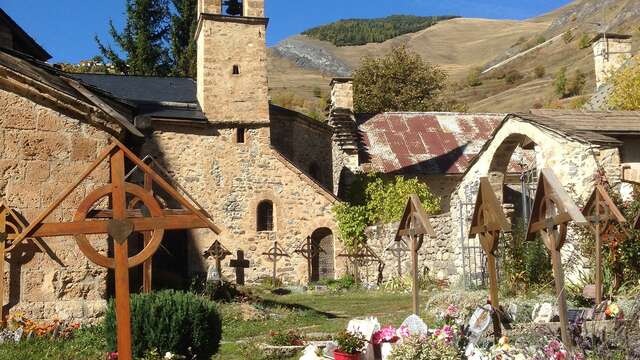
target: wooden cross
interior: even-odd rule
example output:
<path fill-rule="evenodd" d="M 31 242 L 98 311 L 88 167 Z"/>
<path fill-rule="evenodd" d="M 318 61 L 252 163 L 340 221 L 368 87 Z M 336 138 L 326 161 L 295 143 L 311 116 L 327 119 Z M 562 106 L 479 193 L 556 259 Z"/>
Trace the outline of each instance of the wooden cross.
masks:
<path fill-rule="evenodd" d="M 232 259 L 229 264 L 229 266 L 235 268 L 236 284 L 241 285 L 245 285 L 245 276 L 244 269 L 249 268 L 250 264 L 249 260 L 244 258 L 244 252 L 241 250 L 237 250 L 236 259 Z"/>
<path fill-rule="evenodd" d="M 404 258 L 404 254 L 410 251 L 409 247 L 403 239 L 398 240 L 393 240 L 385 249 L 385 251 L 389 251 L 397 260 L 397 265 L 398 277 L 402 277 L 402 259 Z"/>
<path fill-rule="evenodd" d="M 436 234 L 430 222 L 429 217 L 423 207 L 419 198 L 416 194 L 411 194 L 408 200 L 396 234 L 396 241 L 400 241 L 404 237 L 409 238 L 411 257 L 412 293 L 413 313 L 419 316 L 419 298 L 418 300 L 419 288 L 418 257 L 418 252 L 422 245 L 425 234 L 435 238 Z"/>
<path fill-rule="evenodd" d="M 567 349 L 571 350 L 573 346 L 568 326 L 568 315 L 561 255 L 561 249 L 566 239 L 568 222 L 572 221 L 578 225 L 588 225 L 587 221 L 574 202 L 570 198 L 553 172 L 549 169 L 542 169 L 539 179 L 530 220 L 528 225 L 527 240 L 533 240 L 538 231 L 541 235 L 544 243 L 551 254 L 561 326 L 562 341 Z"/>
<path fill-rule="evenodd" d="M 204 252 L 204 256 L 212 258 L 215 262 L 215 266 L 219 274 L 222 274 L 221 262 L 228 256 L 233 254 L 219 241 L 215 240 L 211 246 Z"/>
<path fill-rule="evenodd" d="M 594 189 L 582 212 L 585 217 L 589 220 L 595 235 L 596 266 L 595 275 L 595 301 L 598 306 L 602 301 L 603 295 L 602 274 L 603 270 L 602 263 L 602 238 L 607 236 L 612 230 L 612 225 L 619 224 L 625 224 L 626 220 L 611 198 L 602 184 L 597 184 Z"/>
<path fill-rule="evenodd" d="M 313 258 L 319 256 L 320 253 L 325 253 L 324 249 L 320 245 L 315 243 L 309 235 L 305 240 L 294 252 L 295 253 L 299 254 L 307 260 L 308 274 L 308 281 L 311 282 L 312 277 L 313 273 L 313 269 L 312 262 Z"/>
<path fill-rule="evenodd" d="M 274 245 L 266 252 L 262 253 L 262 255 L 267 256 L 268 261 L 273 262 L 273 274 L 272 272 L 273 285 L 275 286 L 277 279 L 277 263 L 280 257 L 290 257 L 279 244 L 277 241 L 274 241 Z"/>
<path fill-rule="evenodd" d="M 505 215 L 488 178 L 482 176 L 480 183 L 469 234 L 469 238 L 473 238 L 478 235 L 484 252 L 486 253 L 490 284 L 490 289 L 489 294 L 493 313 L 494 337 L 496 342 L 501 338 L 501 328 L 499 316 L 500 312 L 497 281 L 496 258 L 495 253 L 498 247 L 498 242 L 501 231 L 506 232 L 511 231 L 511 225 Z"/>
<path fill-rule="evenodd" d="M 102 151 L 94 163 L 77 179 L 63 191 L 61 195 L 15 238 L 17 243 L 29 237 L 39 238 L 65 236 L 74 236 L 78 247 L 89 260 L 102 267 L 115 269 L 115 293 L 117 332 L 117 349 L 120 360 L 132 360 L 129 294 L 129 268 L 137 266 L 148 260 L 160 246 L 165 230 L 208 228 L 218 235 L 222 231 L 205 214 L 202 209 L 197 208 L 188 201 L 164 179 L 122 144 L 114 139 L 112 144 Z M 108 159 L 110 164 L 111 182 L 91 192 L 80 202 L 72 222 L 47 223 L 43 221 L 101 164 Z M 169 196 L 183 208 L 179 209 L 163 209 L 149 191 L 135 184 L 125 181 L 125 160 L 138 167 Z M 98 252 L 85 236 L 91 234 L 107 234 L 113 239 L 114 257 L 108 257 Z M 128 237 L 132 232 L 151 232 L 150 239 L 139 253 L 130 257 L 128 253 Z M 129 208 L 128 204 L 137 198 L 144 206 L 145 211 Z M 110 199 L 111 209 L 102 210 L 93 208 L 104 202 L 103 199 Z"/>

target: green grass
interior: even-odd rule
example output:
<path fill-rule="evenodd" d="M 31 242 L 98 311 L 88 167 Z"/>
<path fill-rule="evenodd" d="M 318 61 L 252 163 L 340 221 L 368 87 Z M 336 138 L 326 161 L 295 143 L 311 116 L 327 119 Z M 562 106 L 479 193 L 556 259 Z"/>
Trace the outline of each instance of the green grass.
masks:
<path fill-rule="evenodd" d="M 0 345 L 0 360 L 38 360 L 42 359 L 53 360 L 68 360 L 72 359 L 93 360 L 104 360 L 105 356 L 106 341 L 103 335 L 103 329 L 99 326 L 79 329 L 71 339 L 65 340 L 59 339 L 55 340 L 43 339 L 35 339 L 18 343 L 9 343 Z"/>

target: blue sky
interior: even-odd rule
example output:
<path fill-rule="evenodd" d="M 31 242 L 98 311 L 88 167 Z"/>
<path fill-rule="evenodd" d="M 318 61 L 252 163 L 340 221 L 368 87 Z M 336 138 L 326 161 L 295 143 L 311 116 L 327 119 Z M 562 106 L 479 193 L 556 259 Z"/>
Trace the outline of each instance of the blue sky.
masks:
<path fill-rule="evenodd" d="M 507 0 L 299 0 L 267 0 L 267 15 L 270 19 L 268 43 L 272 45 L 285 38 L 311 27 L 346 18 L 366 18 L 379 17 L 395 14 L 433 15 L 459 15 L 467 17 L 477 17 L 501 19 L 525 19 L 547 12 L 570 2 L 570 0 L 529 0 L 523 1 Z M 124 0 L 2 0 L 2 8 L 55 57 L 50 62 L 76 62 L 90 58 L 98 53 L 94 40 L 95 34 L 105 41 L 109 39 L 107 33 L 109 18 L 119 27 L 124 23 Z"/>

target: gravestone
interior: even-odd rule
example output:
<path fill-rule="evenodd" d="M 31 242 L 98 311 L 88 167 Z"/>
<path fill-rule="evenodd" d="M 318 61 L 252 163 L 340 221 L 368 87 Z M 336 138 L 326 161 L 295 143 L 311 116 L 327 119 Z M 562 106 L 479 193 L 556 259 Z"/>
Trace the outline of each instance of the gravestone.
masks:
<path fill-rule="evenodd" d="M 534 323 L 546 323 L 553 322 L 557 319 L 558 315 L 558 309 L 553 304 L 549 303 L 540 303 L 542 304 L 537 304 L 534 308 L 532 312 L 532 318 Z"/>
<path fill-rule="evenodd" d="M 250 264 L 249 260 L 244 258 L 244 252 L 241 250 L 237 250 L 236 259 L 231 259 L 229 266 L 235 268 L 236 282 L 237 285 L 245 285 L 245 274 L 244 269 L 249 268 Z"/>
<path fill-rule="evenodd" d="M 469 328 L 469 342 L 473 344 L 477 343 L 477 342 L 492 322 L 492 310 L 491 305 L 487 305 L 480 307 L 476 308 L 470 319 L 468 324 Z"/>

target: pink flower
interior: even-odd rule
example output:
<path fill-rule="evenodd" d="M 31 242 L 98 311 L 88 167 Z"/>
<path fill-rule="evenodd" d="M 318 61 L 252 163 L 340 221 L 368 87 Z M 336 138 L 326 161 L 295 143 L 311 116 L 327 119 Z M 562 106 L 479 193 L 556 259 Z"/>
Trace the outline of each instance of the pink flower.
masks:
<path fill-rule="evenodd" d="M 449 305 L 446 311 L 446 315 L 452 317 L 457 317 L 459 311 L 458 307 L 452 304 L 450 305 Z"/>
<path fill-rule="evenodd" d="M 118 358 L 118 353 L 116 352 L 110 352 L 108 353 L 107 354 L 107 360 L 117 360 Z"/>
<path fill-rule="evenodd" d="M 387 326 L 374 333 L 373 338 L 373 344 L 388 343 L 392 343 L 396 342 L 399 338 L 397 334 L 397 330 L 391 326 Z"/>
<path fill-rule="evenodd" d="M 408 337 L 410 336 L 410 332 L 408 327 L 406 326 L 401 326 L 401 327 L 397 329 L 397 335 L 400 337 Z"/>

